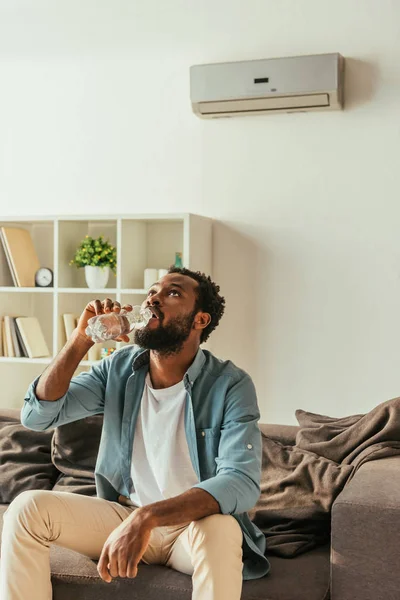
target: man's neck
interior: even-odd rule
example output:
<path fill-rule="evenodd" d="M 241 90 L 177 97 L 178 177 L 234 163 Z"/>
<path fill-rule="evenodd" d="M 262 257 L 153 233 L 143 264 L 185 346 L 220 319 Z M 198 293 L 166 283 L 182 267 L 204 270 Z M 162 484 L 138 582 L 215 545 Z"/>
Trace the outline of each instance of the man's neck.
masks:
<path fill-rule="evenodd" d="M 170 387 L 180 382 L 183 378 L 186 372 L 195 359 L 199 347 L 185 347 L 179 353 L 165 356 L 154 351 L 150 351 L 150 360 L 149 371 L 152 384 L 155 389 L 160 389 Z"/>

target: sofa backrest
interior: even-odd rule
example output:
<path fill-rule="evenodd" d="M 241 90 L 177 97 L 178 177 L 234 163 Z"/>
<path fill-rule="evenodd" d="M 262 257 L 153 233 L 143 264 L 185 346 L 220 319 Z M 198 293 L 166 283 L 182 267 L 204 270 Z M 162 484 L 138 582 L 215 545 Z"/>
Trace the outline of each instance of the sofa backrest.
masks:
<path fill-rule="evenodd" d="M 54 433 L 50 431 L 31 431 L 22 426 L 20 419 L 20 411 L 16 409 L 0 409 L 0 504 L 7 504 L 23 491 L 33 489 L 39 489 L 48 490 L 52 489 L 60 474 L 58 470 L 51 460 L 51 441 Z"/>
<path fill-rule="evenodd" d="M 276 424 L 268 424 L 260 423 L 259 426 L 261 431 L 263 435 L 273 440 L 281 443 L 285 445 L 295 445 L 296 435 L 300 428 L 297 426 L 284 425 Z"/>
<path fill-rule="evenodd" d="M 75 492 L 90 495 L 96 495 L 94 476 L 94 470 L 102 428 L 103 416 L 99 415 L 61 426 L 53 430 L 42 432 L 30 431 L 20 424 L 20 409 L 0 409 L 0 502 L 9 502 L 19 493 L 25 489 L 36 488 Z M 260 429 L 264 435 L 285 445 L 294 445 L 298 427 L 292 426 L 260 423 Z"/>

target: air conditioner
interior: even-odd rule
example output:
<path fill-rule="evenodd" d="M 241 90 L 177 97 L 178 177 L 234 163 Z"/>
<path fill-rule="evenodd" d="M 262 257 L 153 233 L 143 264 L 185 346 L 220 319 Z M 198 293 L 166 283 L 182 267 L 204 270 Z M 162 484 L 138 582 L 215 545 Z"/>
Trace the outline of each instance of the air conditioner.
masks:
<path fill-rule="evenodd" d="M 343 108 L 343 83 L 344 59 L 339 53 L 328 54 L 222 63 L 192 66 L 190 70 L 191 101 L 194 113 L 202 118 L 213 118 L 281 112 L 290 112 L 318 110 L 334 110 Z"/>

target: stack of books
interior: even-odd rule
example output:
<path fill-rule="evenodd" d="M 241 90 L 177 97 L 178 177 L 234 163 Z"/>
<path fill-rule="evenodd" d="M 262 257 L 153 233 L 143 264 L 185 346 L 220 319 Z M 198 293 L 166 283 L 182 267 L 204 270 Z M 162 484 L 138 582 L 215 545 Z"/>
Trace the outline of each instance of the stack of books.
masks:
<path fill-rule="evenodd" d="M 18 287 L 35 287 L 35 274 L 40 267 L 40 263 L 30 234 L 28 230 L 22 228 L 8 227 L 0 227 L 0 237 L 3 247 L 14 285 Z"/>
<path fill-rule="evenodd" d="M 9 357 L 18 357 L 35 358 L 50 357 L 50 353 L 47 345 L 39 322 L 36 317 L 22 317 L 4 316 L 0 318 L 0 356 Z"/>

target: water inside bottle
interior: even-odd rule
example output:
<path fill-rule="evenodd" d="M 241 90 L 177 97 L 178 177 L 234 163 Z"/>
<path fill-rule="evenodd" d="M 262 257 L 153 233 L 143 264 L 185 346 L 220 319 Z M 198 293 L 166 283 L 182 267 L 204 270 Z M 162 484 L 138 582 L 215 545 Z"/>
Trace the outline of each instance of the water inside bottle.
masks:
<path fill-rule="evenodd" d="M 88 320 L 88 325 L 85 332 L 96 343 L 114 339 L 123 335 L 127 335 L 133 331 L 133 329 L 146 326 L 152 316 L 152 311 L 148 308 L 142 309 L 142 306 L 134 306 L 132 311 L 121 310 L 119 313 L 113 312 L 97 315 Z"/>
<path fill-rule="evenodd" d="M 147 307 L 143 309 L 141 306 L 133 306 L 132 311 L 121 310 L 119 314 L 123 314 L 132 325 L 130 330 L 131 332 L 134 328 L 138 328 L 146 326 L 153 315 L 152 311 Z"/>

